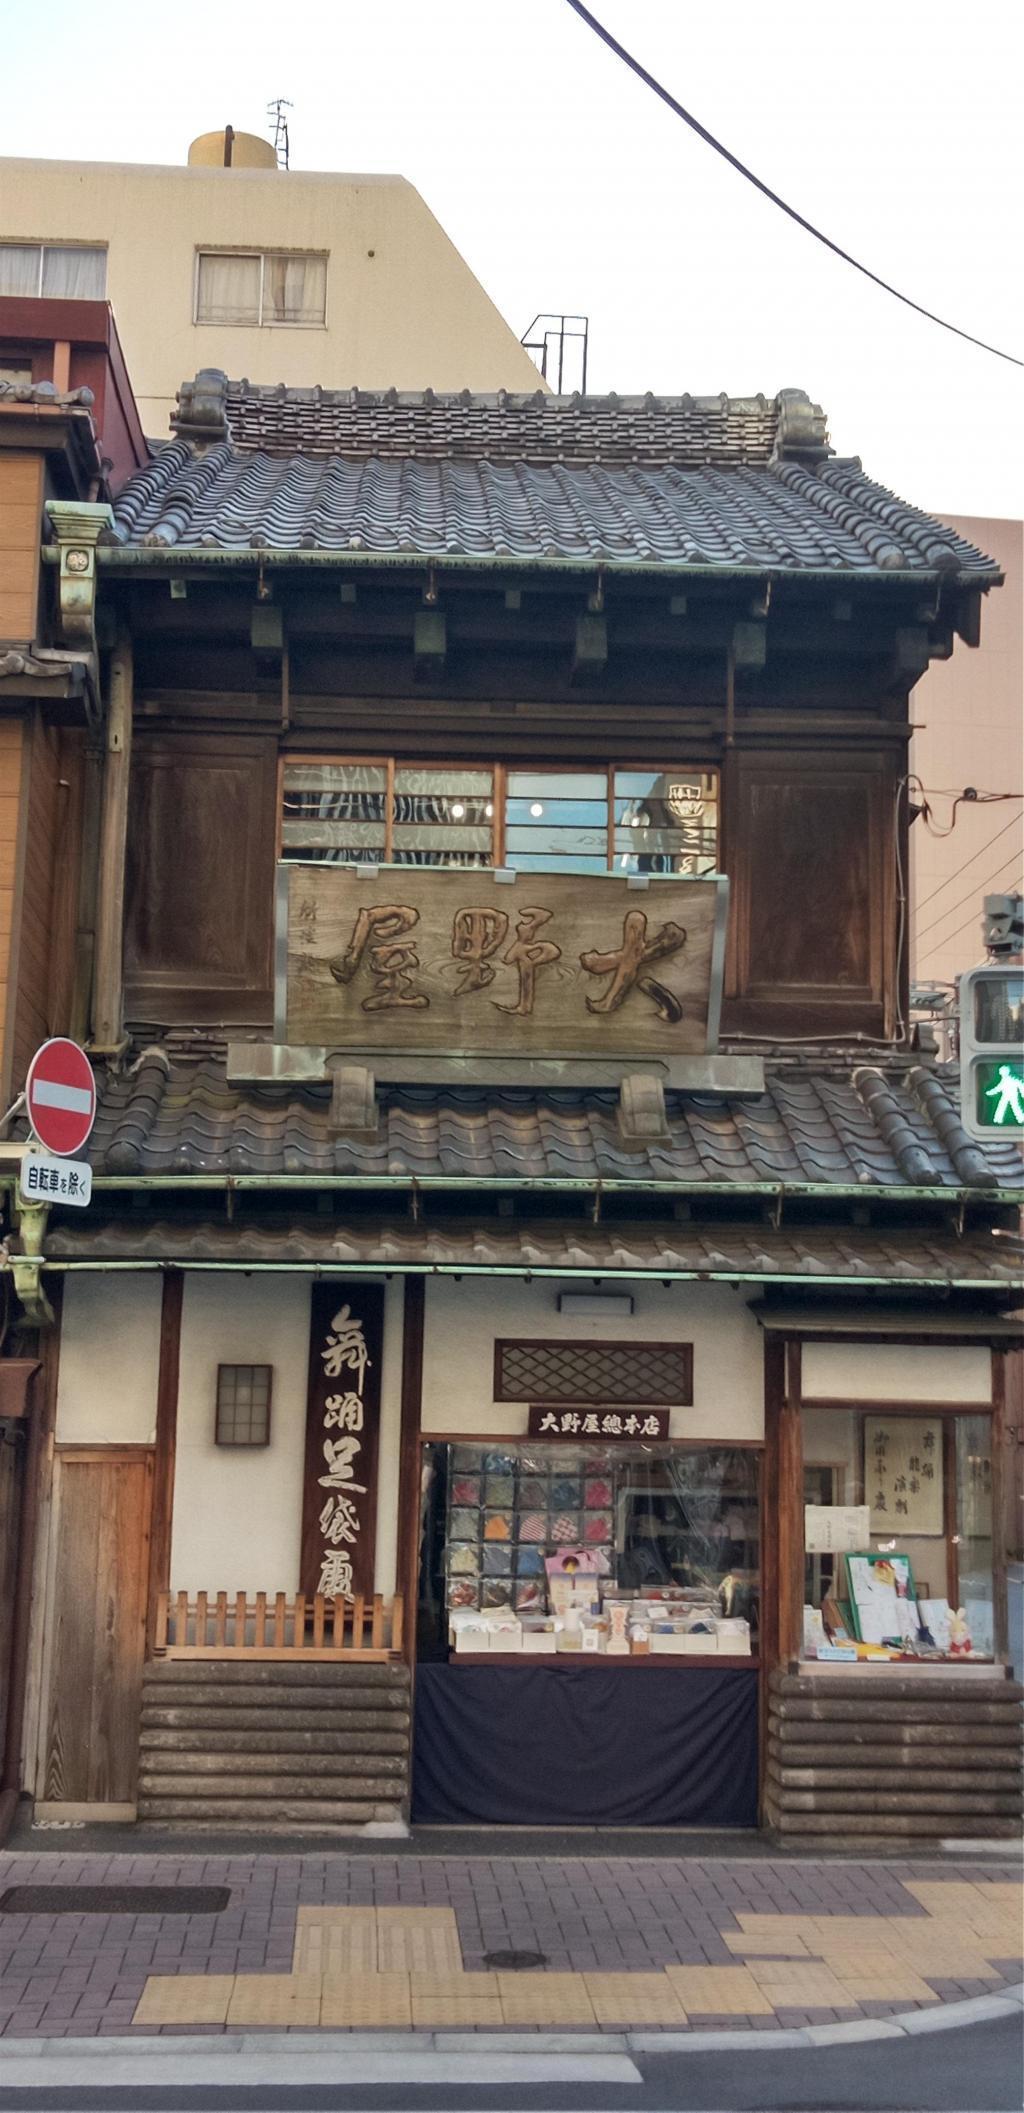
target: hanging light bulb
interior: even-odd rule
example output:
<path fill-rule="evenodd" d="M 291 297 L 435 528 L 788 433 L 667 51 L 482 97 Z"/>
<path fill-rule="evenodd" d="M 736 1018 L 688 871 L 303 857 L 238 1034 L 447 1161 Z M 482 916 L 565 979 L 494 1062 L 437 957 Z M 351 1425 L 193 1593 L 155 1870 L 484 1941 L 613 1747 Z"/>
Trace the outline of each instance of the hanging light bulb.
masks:
<path fill-rule="evenodd" d="M 465 816 L 466 809 L 462 801 L 454 801 L 451 806 L 451 815 L 454 820 L 461 821 Z"/>
<path fill-rule="evenodd" d="M 543 805 L 540 801 L 536 801 L 530 804 L 530 816 L 536 819 L 543 816 L 544 810 Z"/>

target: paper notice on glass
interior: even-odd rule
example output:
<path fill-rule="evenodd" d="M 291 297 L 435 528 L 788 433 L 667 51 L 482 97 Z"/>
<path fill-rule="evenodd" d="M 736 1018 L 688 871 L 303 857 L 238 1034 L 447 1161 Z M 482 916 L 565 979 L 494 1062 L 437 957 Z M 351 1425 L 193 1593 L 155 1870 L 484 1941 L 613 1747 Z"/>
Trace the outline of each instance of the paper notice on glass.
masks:
<path fill-rule="evenodd" d="M 869 1506 L 832 1506 L 806 1505 L 805 1510 L 805 1551 L 812 1554 L 847 1553 L 866 1547 L 869 1541 Z"/>

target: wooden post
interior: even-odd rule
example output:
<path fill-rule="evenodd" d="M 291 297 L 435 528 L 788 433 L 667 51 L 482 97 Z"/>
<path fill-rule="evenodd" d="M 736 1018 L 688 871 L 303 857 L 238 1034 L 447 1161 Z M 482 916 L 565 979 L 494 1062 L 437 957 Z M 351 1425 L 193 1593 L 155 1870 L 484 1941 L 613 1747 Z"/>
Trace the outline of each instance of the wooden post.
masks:
<path fill-rule="evenodd" d="M 991 1460 L 992 1492 L 992 1556 L 994 1646 L 997 1657 L 1008 1650 L 1008 1612 L 1007 1561 L 1013 1557 L 1013 1472 L 1016 1432 L 1007 1428 L 1015 1419 L 1008 1415 L 1006 1353 L 994 1348 L 991 1353 L 992 1377 Z"/>
<path fill-rule="evenodd" d="M 405 1659 L 411 1664 L 415 1656 L 419 1578 L 420 1470 L 420 1438 L 425 1307 L 425 1279 L 419 1275 L 406 1277 L 404 1287 L 399 1484 L 399 1523 L 396 1589 L 404 1595 L 406 1615 L 403 1642 Z"/>
<path fill-rule="evenodd" d="M 130 636 L 121 630 L 110 663 L 104 788 L 100 840 L 93 1020 L 93 1046 L 100 1050 L 114 1050 L 121 1044 L 123 1028 L 123 934 L 125 863 L 133 710 L 133 660 Z"/>
<path fill-rule="evenodd" d="M 803 1499 L 803 1453 L 801 1419 L 801 1348 L 799 1342 L 790 1341 L 786 1344 L 785 1387 L 779 1410 L 777 1446 L 778 1499 L 777 1520 L 779 1577 L 779 1658 L 783 1664 L 800 1657 L 802 1630 L 804 1534 Z"/>
<path fill-rule="evenodd" d="M 147 1655 L 152 1655 L 158 1595 L 169 1590 L 175 1468 L 181 1325 L 184 1277 L 180 1271 L 166 1271 L 163 1278 L 157 1390 L 154 1477 L 147 1607 Z"/>

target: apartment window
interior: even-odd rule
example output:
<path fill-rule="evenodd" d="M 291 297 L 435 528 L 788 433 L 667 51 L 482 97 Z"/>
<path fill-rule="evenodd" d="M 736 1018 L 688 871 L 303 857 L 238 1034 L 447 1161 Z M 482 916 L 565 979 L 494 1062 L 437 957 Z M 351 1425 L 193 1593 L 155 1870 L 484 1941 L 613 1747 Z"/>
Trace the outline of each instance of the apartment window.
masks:
<path fill-rule="evenodd" d="M 661 875 L 714 873 L 718 863 L 718 784 L 716 774 L 682 766 L 671 768 L 599 766 L 586 770 L 509 767 L 500 764 L 467 766 L 411 765 L 384 758 L 371 761 L 295 761 L 284 765 L 280 854 L 286 859 L 475 867 L 503 866 L 526 872 L 607 872 Z"/>
<path fill-rule="evenodd" d="M 81 299 L 103 299 L 106 287 L 106 248 L 98 246 L 0 242 L 0 295 Z"/>
<path fill-rule="evenodd" d="M 327 254 L 279 252 L 240 252 L 200 251 L 197 260 L 195 320 L 200 324 L 276 327 L 324 327 L 326 317 Z"/>

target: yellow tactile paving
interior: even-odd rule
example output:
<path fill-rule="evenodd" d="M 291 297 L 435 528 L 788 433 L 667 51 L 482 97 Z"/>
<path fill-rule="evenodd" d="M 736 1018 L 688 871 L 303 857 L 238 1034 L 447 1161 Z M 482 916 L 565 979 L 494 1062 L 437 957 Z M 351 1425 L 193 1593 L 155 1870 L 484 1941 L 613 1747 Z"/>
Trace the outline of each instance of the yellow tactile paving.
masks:
<path fill-rule="evenodd" d="M 253 1974 L 236 1976 L 227 2011 L 227 2025 L 317 2026 L 320 2022 L 321 1979 L 318 1975 Z"/>
<path fill-rule="evenodd" d="M 301 1924 L 297 1927 L 293 1955 L 293 1972 L 317 1972 L 321 1974 L 375 1973 L 378 1965 L 378 1935 L 375 1921 L 350 1924 Z"/>
<path fill-rule="evenodd" d="M 1019 1917 L 1024 1888 L 1000 1883 L 981 1884 L 959 1881 L 919 1881 L 903 1880 L 905 1890 L 932 1914 L 938 1916 L 965 1916 L 986 1905 L 1008 1913 L 1015 1912 Z M 999 1894 L 998 1900 L 990 1897 Z"/>
<path fill-rule="evenodd" d="M 414 1998 L 412 2004 L 412 2020 L 414 2026 L 425 2028 L 446 2028 L 500 2026 L 505 2022 L 501 2003 L 497 1996 L 476 2001 L 453 1996 L 450 1998 Z"/>
<path fill-rule="evenodd" d="M 352 1927 L 361 1923 L 375 1928 L 380 1911 L 372 1905 L 303 1905 L 298 1907 L 296 1914 L 297 1927 L 336 1926 Z"/>
<path fill-rule="evenodd" d="M 409 1977 L 402 1973 L 355 1972 L 342 1976 L 324 1975 L 322 1986 L 320 2022 L 323 2027 L 409 2027 L 412 2023 L 412 2013 Z"/>
<path fill-rule="evenodd" d="M 777 1958 L 803 1958 L 809 1956 L 808 1944 L 802 1936 L 790 1935 L 775 1936 L 768 1932 L 760 1933 L 726 1931 L 723 1938 L 730 1951 L 745 1957 L 773 1956 Z"/>
<path fill-rule="evenodd" d="M 667 1979 L 688 2014 L 755 2015 L 771 2015 L 772 2007 L 750 1972 L 744 1966 L 678 1965 L 665 1968 Z"/>
<path fill-rule="evenodd" d="M 884 1971 L 861 1977 L 848 1977 L 837 1969 L 837 1973 L 847 1991 L 845 2001 L 857 2003 L 868 2001 L 913 2001 L 922 2004 L 941 2000 L 922 1977 L 906 1967 L 892 1973 Z"/>
<path fill-rule="evenodd" d="M 379 1923 L 377 1933 L 377 1965 L 382 1972 L 403 1971 L 415 1974 L 460 1974 L 462 1967 L 462 1955 L 456 1928 L 434 1924 L 409 1926 L 398 1923 Z"/>
<path fill-rule="evenodd" d="M 401 1927 L 425 1929 L 436 1927 L 456 1931 L 457 1919 L 454 1910 L 439 1904 L 415 1906 L 381 1906 L 372 1911 L 379 1927 Z"/>
<path fill-rule="evenodd" d="M 665 1973 L 640 1972 L 587 1972 L 584 1979 L 597 2023 L 626 2028 L 686 2024 L 686 2013 Z"/>
<path fill-rule="evenodd" d="M 133 2017 L 133 2023 L 156 2026 L 167 2024 L 222 2024 L 226 2022 L 229 2004 L 235 1983 L 234 1975 L 150 1976 Z"/>
<path fill-rule="evenodd" d="M 844 1984 L 829 1966 L 809 1960 L 805 1962 L 752 1962 L 749 1971 L 772 2007 L 782 2009 L 849 2008 L 855 2001 Z"/>
<path fill-rule="evenodd" d="M 497 1974 L 471 1974 L 436 1972 L 422 1972 L 409 1976 L 413 2025 L 439 2027 L 499 2025 L 504 2021 Z"/>
<path fill-rule="evenodd" d="M 882 1916 L 835 1915 L 831 1916 L 808 1916 L 806 1927 L 817 1935 L 823 1935 L 834 1942 L 848 1939 L 857 1945 L 863 1944 L 876 1934 L 886 1940 L 889 1932 L 889 1919 Z"/>
<path fill-rule="evenodd" d="M 595 2013 L 583 1976 L 577 1973 L 530 1971 L 522 1974 L 499 1974 L 500 1998 L 504 2022 L 509 2025 L 562 2026 L 592 2025 L 596 2022 Z"/>

